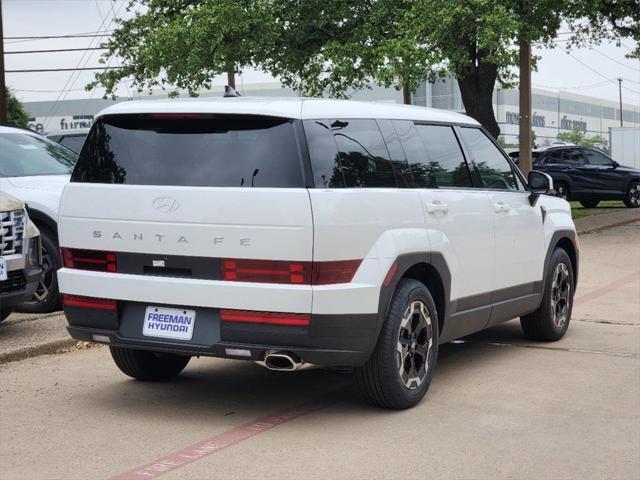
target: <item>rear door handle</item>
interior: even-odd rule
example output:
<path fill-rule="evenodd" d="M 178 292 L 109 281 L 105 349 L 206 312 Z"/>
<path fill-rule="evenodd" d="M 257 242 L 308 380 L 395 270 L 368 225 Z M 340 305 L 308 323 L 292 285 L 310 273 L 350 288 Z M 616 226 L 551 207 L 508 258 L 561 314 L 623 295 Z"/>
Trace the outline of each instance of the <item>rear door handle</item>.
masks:
<path fill-rule="evenodd" d="M 426 205 L 426 209 L 429 214 L 434 214 L 438 213 L 447 214 L 449 209 L 448 205 L 437 200 L 429 204 L 428 202 Z"/>
<path fill-rule="evenodd" d="M 509 206 L 510 205 L 508 205 L 501 201 L 500 201 L 494 204 L 494 211 L 497 213 L 507 213 L 511 210 Z"/>

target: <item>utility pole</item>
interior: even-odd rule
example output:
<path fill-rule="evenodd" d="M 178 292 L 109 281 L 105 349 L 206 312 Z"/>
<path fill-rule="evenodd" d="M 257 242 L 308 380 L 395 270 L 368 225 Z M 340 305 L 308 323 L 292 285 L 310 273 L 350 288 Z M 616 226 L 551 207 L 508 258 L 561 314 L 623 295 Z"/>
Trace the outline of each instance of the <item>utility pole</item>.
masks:
<path fill-rule="evenodd" d="M 6 86 L 5 79 L 4 56 L 4 49 L 2 11 L 2 0 L 0 0 L 0 125 L 4 125 L 7 124 L 8 118 L 7 107 Z"/>
<path fill-rule="evenodd" d="M 620 118 L 620 126 L 623 127 L 623 114 L 622 93 L 622 83 L 623 79 L 622 78 L 618 78 L 619 88 L 619 98 Z"/>
<path fill-rule="evenodd" d="M 519 168 L 526 177 L 532 169 L 532 133 L 531 110 L 532 99 L 531 84 L 531 47 L 529 35 L 521 25 L 519 36 L 519 76 L 520 80 L 519 91 Z M 522 0 L 523 18 L 529 9 L 529 0 Z M 526 22 L 522 21 L 522 25 Z"/>

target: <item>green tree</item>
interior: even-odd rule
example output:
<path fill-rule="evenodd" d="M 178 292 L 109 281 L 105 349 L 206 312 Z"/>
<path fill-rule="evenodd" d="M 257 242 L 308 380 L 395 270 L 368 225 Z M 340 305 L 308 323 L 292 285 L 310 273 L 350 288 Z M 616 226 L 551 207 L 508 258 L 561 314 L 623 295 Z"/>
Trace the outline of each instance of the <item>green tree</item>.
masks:
<path fill-rule="evenodd" d="M 13 126 L 26 127 L 28 126 L 29 119 L 29 115 L 24 108 L 22 104 L 12 93 L 10 89 L 6 88 L 7 113 L 8 115 L 8 124 Z"/>
<path fill-rule="evenodd" d="M 138 89 L 170 86 L 186 89 L 194 96 L 200 88 L 210 88 L 213 76 L 227 72 L 233 85 L 233 74 L 249 66 L 260 68 L 280 78 L 283 83 L 308 95 L 347 97 L 354 91 L 374 83 L 403 90 L 405 103 L 421 82 L 451 75 L 458 81 L 465 110 L 497 137 L 499 129 L 492 106 L 495 85 L 512 86 L 517 80 L 518 40 L 523 37 L 542 45 L 552 45 L 563 22 L 576 26 L 570 45 L 577 45 L 590 39 L 601 40 L 605 34 L 614 37 L 633 34 L 638 26 L 632 9 L 637 0 L 563 0 L 183 0 L 131 0 L 128 9 L 142 7 L 142 12 L 122 22 L 106 46 L 103 62 L 117 56 L 125 67 L 99 73 L 89 88 L 102 84 L 111 95 L 120 81 L 130 77 Z M 594 24 L 606 17 L 614 27 L 597 29 Z"/>
<path fill-rule="evenodd" d="M 592 148 L 601 145 L 606 144 L 607 140 L 603 137 L 599 135 L 591 136 L 586 136 L 585 133 L 578 129 L 575 129 L 570 132 L 562 132 L 557 135 L 558 139 L 566 142 L 585 147 L 588 147 Z"/>
<path fill-rule="evenodd" d="M 637 0 L 577 0 L 575 6 L 575 14 L 569 24 L 569 29 L 574 32 L 572 39 L 572 44 L 584 44 L 586 39 L 593 41 L 598 41 L 603 39 L 618 40 L 628 38 L 636 41 L 635 48 L 627 56 L 631 58 L 640 58 L 640 6 Z"/>
<path fill-rule="evenodd" d="M 371 81 L 386 86 L 412 91 L 425 79 L 432 81 L 450 74 L 457 79 L 467 114 L 477 119 L 496 137 L 499 131 L 492 105 L 495 84 L 512 85 L 516 79 L 512 71 L 518 60 L 516 39 L 523 32 L 533 41 L 547 44 L 552 41 L 571 2 L 567 0 L 535 0 L 528 9 L 520 8 L 521 2 L 510 0 L 388 0 L 349 2 L 341 0 L 273 0 L 278 6 L 275 14 L 279 21 L 278 37 L 284 45 L 291 46 L 290 38 L 298 39 L 293 48 L 274 52 L 276 69 L 270 66 L 269 70 L 279 75 L 285 84 L 316 95 L 326 92 L 334 96 L 346 96 L 351 89 L 359 88 Z M 313 39 L 312 45 L 297 48 L 308 36 Z"/>
<path fill-rule="evenodd" d="M 106 50 L 100 61 L 106 64 L 110 58 L 118 58 L 122 68 L 109 70 L 96 74 L 95 80 L 88 85 L 87 90 L 102 84 L 108 95 L 113 95 L 118 83 L 125 79 L 131 79 L 138 90 L 172 87 L 187 90 L 192 96 L 201 88 L 210 88 L 213 77 L 227 72 L 229 85 L 235 86 L 235 75 L 245 67 L 255 65 L 257 52 L 274 48 L 270 40 L 273 21 L 270 16 L 270 3 L 266 0 L 131 0 L 127 7 L 128 11 L 138 10 L 143 11 L 126 20 L 118 20 L 119 26 L 105 45 Z"/>

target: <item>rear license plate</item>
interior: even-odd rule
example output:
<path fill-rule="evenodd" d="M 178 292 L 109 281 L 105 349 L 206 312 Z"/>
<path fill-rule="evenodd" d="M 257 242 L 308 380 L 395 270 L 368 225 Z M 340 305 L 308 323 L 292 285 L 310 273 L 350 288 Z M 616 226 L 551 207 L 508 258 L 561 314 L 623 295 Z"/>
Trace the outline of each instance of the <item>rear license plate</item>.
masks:
<path fill-rule="evenodd" d="M 0 258 L 0 281 L 4 281 L 8 279 L 8 274 L 7 269 L 6 262 L 4 259 Z"/>
<path fill-rule="evenodd" d="M 143 335 L 145 336 L 165 338 L 181 340 L 191 340 L 193 334 L 196 312 L 193 310 L 189 310 L 159 307 L 150 306 L 146 308 L 143 327 Z"/>

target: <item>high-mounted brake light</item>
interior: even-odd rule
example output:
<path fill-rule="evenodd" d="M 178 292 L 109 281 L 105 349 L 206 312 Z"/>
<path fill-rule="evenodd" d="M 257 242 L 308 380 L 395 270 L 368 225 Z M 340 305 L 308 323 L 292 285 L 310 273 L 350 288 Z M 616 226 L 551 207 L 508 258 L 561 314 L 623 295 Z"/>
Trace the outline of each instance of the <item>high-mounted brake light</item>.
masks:
<path fill-rule="evenodd" d="M 202 118 L 207 115 L 202 113 L 188 112 L 160 112 L 158 113 L 154 113 L 142 114 L 145 116 L 156 119 L 187 119 Z"/>
<path fill-rule="evenodd" d="M 63 306 L 68 307 L 89 309 L 111 311 L 115 311 L 117 308 L 117 301 L 108 299 L 80 296 L 67 294 L 63 294 L 62 301 Z"/>
<path fill-rule="evenodd" d="M 117 258 L 115 253 L 111 252 L 61 247 L 61 253 L 64 267 L 83 270 L 88 270 L 106 272 L 117 272 Z"/>
<path fill-rule="evenodd" d="M 266 324 L 292 326 L 308 326 L 310 323 L 310 315 L 306 314 L 284 313 L 268 312 L 222 309 L 220 312 L 220 319 L 225 322 L 245 323 Z"/>
<path fill-rule="evenodd" d="M 323 285 L 343 283 L 350 283 L 362 260 L 350 260 L 315 262 L 299 262 L 260 260 L 240 259 L 222 259 L 222 279 L 226 281 L 235 281 L 265 283 L 312 285 Z"/>

